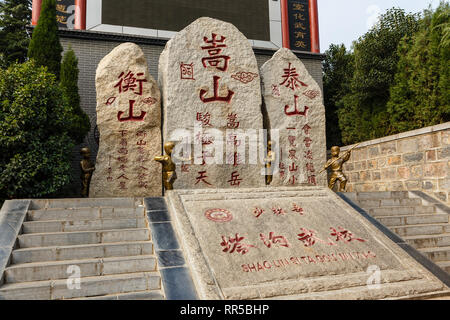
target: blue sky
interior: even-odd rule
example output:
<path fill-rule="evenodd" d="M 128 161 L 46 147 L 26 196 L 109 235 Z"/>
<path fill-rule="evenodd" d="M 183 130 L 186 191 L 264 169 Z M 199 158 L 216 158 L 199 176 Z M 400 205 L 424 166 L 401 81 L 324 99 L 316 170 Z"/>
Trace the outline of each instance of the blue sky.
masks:
<path fill-rule="evenodd" d="M 344 43 L 348 49 L 351 47 L 352 41 L 356 40 L 370 29 L 368 28 L 376 22 L 379 13 L 383 13 L 388 9 L 394 7 L 398 7 L 403 9 L 407 12 L 420 12 L 427 8 L 430 3 L 434 9 L 439 5 L 439 0 L 318 0 L 320 42 L 321 48 L 321 52 L 325 52 L 332 43 L 337 44 Z"/>

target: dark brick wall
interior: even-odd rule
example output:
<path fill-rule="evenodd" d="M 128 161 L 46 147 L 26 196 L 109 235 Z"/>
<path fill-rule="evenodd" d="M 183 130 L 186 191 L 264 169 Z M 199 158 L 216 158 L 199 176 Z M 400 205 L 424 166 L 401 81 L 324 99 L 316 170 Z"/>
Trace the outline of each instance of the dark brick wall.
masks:
<path fill-rule="evenodd" d="M 81 99 L 81 106 L 88 115 L 91 123 L 91 130 L 89 134 L 82 145 L 76 146 L 73 152 L 73 173 L 74 183 L 68 196 L 78 196 L 78 191 L 80 183 L 80 173 L 79 162 L 81 159 L 79 152 L 81 147 L 88 146 L 91 150 L 92 161 L 95 162 L 98 146 L 94 132 L 96 124 L 96 98 L 95 79 L 96 69 L 101 59 L 122 42 L 134 42 L 132 38 L 101 39 L 98 33 L 92 33 L 91 39 L 88 32 L 83 32 L 81 37 L 76 37 L 66 31 L 60 37 L 60 41 L 65 51 L 70 45 L 78 58 L 79 76 L 79 91 Z M 158 75 L 158 65 L 159 57 L 164 48 L 164 42 L 160 41 L 148 41 L 155 43 L 146 44 L 142 38 L 137 38 L 135 42 L 139 45 L 146 55 L 150 73 L 157 81 Z M 300 58 L 307 69 L 322 89 L 322 73 L 321 56 L 314 55 L 312 58 Z M 273 51 L 257 49 L 255 51 L 258 64 L 261 67 L 265 62 L 271 58 Z"/>

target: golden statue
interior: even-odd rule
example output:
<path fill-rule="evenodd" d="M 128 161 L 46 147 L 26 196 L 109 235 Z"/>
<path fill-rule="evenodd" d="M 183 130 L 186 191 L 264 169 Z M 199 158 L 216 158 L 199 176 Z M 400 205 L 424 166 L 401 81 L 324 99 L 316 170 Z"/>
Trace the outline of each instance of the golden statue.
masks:
<path fill-rule="evenodd" d="M 153 159 L 159 162 L 163 165 L 162 169 L 163 173 L 163 183 L 166 190 L 173 190 L 173 184 L 177 177 L 176 174 L 176 164 L 172 160 L 172 152 L 175 145 L 173 142 L 168 142 L 164 144 L 164 149 L 167 155 L 157 156 Z"/>
<path fill-rule="evenodd" d="M 95 166 L 93 164 L 90 160 L 90 149 L 86 147 L 85 147 L 80 150 L 80 154 L 82 155 L 82 160 L 80 161 L 81 173 L 81 182 L 82 186 L 81 191 L 81 196 L 84 197 L 88 197 L 89 195 L 89 188 L 92 175 L 94 170 L 95 170 Z"/>
<path fill-rule="evenodd" d="M 272 142 L 270 139 L 267 143 L 267 158 L 264 159 L 265 163 L 266 171 L 266 185 L 270 185 L 273 179 L 272 162 L 275 161 L 275 154 L 272 150 Z"/>
<path fill-rule="evenodd" d="M 331 149 L 331 159 L 329 159 L 323 168 L 319 173 L 324 172 L 327 168 L 331 167 L 332 172 L 330 178 L 328 188 L 333 189 L 338 179 L 340 183 L 339 186 L 339 192 L 344 192 L 347 183 L 347 179 L 343 172 L 343 164 L 348 161 L 351 155 L 351 151 L 356 147 L 356 145 L 346 152 L 343 156 L 339 156 L 340 150 L 339 146 L 333 146 Z"/>

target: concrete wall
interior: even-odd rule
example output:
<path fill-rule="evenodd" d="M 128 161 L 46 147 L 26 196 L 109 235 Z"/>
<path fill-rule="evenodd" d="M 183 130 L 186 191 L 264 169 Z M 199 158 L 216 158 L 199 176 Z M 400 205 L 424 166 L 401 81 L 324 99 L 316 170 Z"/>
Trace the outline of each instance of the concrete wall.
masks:
<path fill-rule="evenodd" d="M 450 203 L 450 122 L 378 139 L 364 142 L 354 149 L 350 159 L 344 166 L 344 172 L 348 179 L 347 191 L 351 192 L 372 191 L 388 191 L 421 190 L 445 202 Z M 341 147 L 341 153 L 350 148 L 351 146 Z"/>
<path fill-rule="evenodd" d="M 82 109 L 88 114 L 91 124 L 91 130 L 83 144 L 74 148 L 73 153 L 73 179 L 75 182 L 72 188 L 71 194 L 65 196 L 77 196 L 79 191 L 80 178 L 80 173 L 79 162 L 81 158 L 79 151 L 81 147 L 88 146 L 91 150 L 91 158 L 94 163 L 95 161 L 98 149 L 98 133 L 96 130 L 96 98 L 95 77 L 97 66 L 103 57 L 107 55 L 110 51 L 123 42 L 134 42 L 138 44 L 146 55 L 150 73 L 157 81 L 158 77 L 158 67 L 159 57 L 164 48 L 166 41 L 159 39 L 111 34 L 96 32 L 82 31 L 60 30 L 60 41 L 65 51 L 70 45 L 78 58 L 79 78 L 78 83 Z M 322 88 L 322 62 L 323 55 L 303 53 L 298 55 L 319 86 Z M 274 50 L 255 48 L 255 53 L 259 67 L 272 57 Z"/>

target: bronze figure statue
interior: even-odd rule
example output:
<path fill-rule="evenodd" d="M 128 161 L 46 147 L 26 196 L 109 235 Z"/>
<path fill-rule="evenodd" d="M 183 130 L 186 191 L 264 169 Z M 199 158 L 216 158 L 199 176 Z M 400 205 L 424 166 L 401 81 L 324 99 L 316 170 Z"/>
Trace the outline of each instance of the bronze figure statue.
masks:
<path fill-rule="evenodd" d="M 349 160 L 351 155 L 351 151 L 357 146 L 355 145 L 354 147 L 347 151 L 341 156 L 339 156 L 340 152 L 340 148 L 337 146 L 333 146 L 331 149 L 331 159 L 329 159 L 323 168 L 319 173 L 324 171 L 330 167 L 332 171 L 328 185 L 330 189 L 333 189 L 336 183 L 336 181 L 340 181 L 339 188 L 339 192 L 344 192 L 346 187 L 347 182 L 347 178 L 343 173 L 343 164 Z"/>
<path fill-rule="evenodd" d="M 95 166 L 93 164 L 90 160 L 90 149 L 86 147 L 85 147 L 80 150 L 80 154 L 82 155 L 82 160 L 80 161 L 81 173 L 81 182 L 82 186 L 81 191 L 81 196 L 84 197 L 88 197 L 89 195 L 89 188 L 92 175 L 94 170 L 95 170 Z"/>
<path fill-rule="evenodd" d="M 272 162 L 276 161 L 275 160 L 275 154 L 272 150 L 272 144 L 273 144 L 271 140 L 270 139 L 267 143 L 267 157 L 263 160 L 265 161 L 266 173 L 266 185 L 270 185 L 273 179 Z"/>
<path fill-rule="evenodd" d="M 176 173 L 176 165 L 172 159 L 172 152 L 175 145 L 173 142 L 168 142 L 164 144 L 164 148 L 166 155 L 158 156 L 155 157 L 154 160 L 159 162 L 162 164 L 163 178 L 163 183 L 166 190 L 173 190 L 173 184 L 177 178 Z"/>

